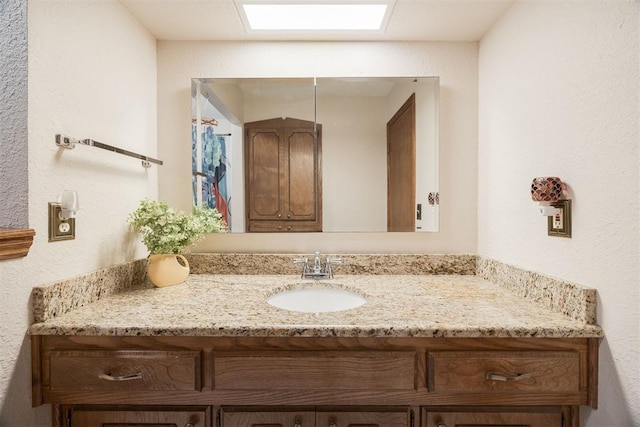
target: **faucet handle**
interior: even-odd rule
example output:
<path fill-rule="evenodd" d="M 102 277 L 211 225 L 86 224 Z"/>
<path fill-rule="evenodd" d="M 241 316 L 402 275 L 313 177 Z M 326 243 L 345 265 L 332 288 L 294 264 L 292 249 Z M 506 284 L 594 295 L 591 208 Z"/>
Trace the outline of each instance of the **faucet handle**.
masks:
<path fill-rule="evenodd" d="M 307 269 L 309 264 L 308 258 L 304 257 L 300 257 L 298 258 L 294 258 L 293 261 L 294 264 L 303 264 L 304 269 Z"/>
<path fill-rule="evenodd" d="M 298 258 L 294 258 L 293 261 L 294 264 L 303 264 L 301 275 L 302 278 L 304 278 L 306 273 L 309 271 L 309 266 L 308 259 L 305 257 L 300 257 Z"/>
<path fill-rule="evenodd" d="M 331 278 L 335 277 L 333 275 L 332 264 L 339 264 L 343 263 L 341 257 L 328 257 L 326 258 L 325 267 L 325 271 L 328 275 L 330 279 Z"/>
<path fill-rule="evenodd" d="M 338 256 L 336 257 L 327 257 L 326 260 L 327 264 L 342 264 L 342 258 Z"/>

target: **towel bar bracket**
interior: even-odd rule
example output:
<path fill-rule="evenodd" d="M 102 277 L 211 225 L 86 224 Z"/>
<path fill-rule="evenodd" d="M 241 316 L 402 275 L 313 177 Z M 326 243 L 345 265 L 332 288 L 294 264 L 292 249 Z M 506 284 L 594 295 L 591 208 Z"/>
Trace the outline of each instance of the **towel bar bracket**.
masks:
<path fill-rule="evenodd" d="M 78 140 L 58 134 L 56 134 L 55 138 L 56 144 L 57 146 L 69 149 L 74 149 L 76 144 L 80 141 Z"/>

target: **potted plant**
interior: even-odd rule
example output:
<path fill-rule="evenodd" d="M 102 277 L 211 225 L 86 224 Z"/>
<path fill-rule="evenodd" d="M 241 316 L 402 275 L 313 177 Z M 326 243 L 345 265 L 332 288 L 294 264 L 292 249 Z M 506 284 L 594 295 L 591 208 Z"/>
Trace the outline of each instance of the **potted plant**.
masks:
<path fill-rule="evenodd" d="M 150 280 L 155 286 L 162 287 L 181 283 L 185 281 L 189 274 L 189 263 L 182 254 L 191 246 L 203 238 L 205 233 L 226 232 L 227 227 L 220 213 L 215 209 L 195 207 L 191 215 L 175 210 L 168 206 L 166 202 L 143 199 L 137 209 L 128 216 L 128 223 L 143 236 L 143 241 L 150 253 L 149 257 L 148 276 Z"/>

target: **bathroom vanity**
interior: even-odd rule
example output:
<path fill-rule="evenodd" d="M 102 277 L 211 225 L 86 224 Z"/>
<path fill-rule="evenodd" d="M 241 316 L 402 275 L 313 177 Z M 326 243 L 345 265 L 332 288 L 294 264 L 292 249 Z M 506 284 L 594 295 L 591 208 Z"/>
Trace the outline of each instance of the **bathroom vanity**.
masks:
<path fill-rule="evenodd" d="M 33 405 L 52 403 L 54 426 L 238 426 L 322 426 L 439 427 L 488 425 L 497 426 L 579 426 L 579 406 L 597 407 L 598 342 L 603 333 L 600 328 L 531 303 L 495 284 L 475 276 L 339 276 L 327 282 L 302 281 L 288 276 L 249 276 L 193 274 L 185 285 L 158 289 L 142 289 L 115 294 L 61 316 L 32 325 Z M 360 293 L 368 302 L 351 310 L 323 313 L 298 313 L 270 306 L 265 300 L 283 290 L 310 286 L 328 286 Z"/>

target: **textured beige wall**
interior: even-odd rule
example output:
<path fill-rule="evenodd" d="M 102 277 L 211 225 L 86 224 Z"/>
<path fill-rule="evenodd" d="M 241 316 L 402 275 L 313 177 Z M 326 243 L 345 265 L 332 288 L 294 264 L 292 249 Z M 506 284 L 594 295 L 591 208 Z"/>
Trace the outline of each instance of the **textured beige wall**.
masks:
<path fill-rule="evenodd" d="M 31 408 L 29 340 L 25 333 L 30 322 L 30 293 L 32 287 L 145 257 L 147 251 L 129 235 L 126 217 L 142 197 L 157 197 L 157 166 L 148 171 L 142 168 L 139 161 L 92 147 L 78 146 L 74 150 L 62 151 L 55 146 L 54 135 L 60 133 L 79 138 L 91 138 L 152 156 L 156 155 L 156 40 L 117 2 L 87 1 L 28 1 L 28 148 L 29 226 L 37 231 L 28 257 L 0 262 L 0 426 L 50 426 L 50 407 Z M 66 189 L 78 190 L 81 209 L 78 214 L 75 240 L 47 243 L 47 202 L 56 200 L 57 194 Z"/>
<path fill-rule="evenodd" d="M 599 410 L 582 412 L 588 427 L 640 425 L 640 371 L 638 361 L 640 350 L 640 274 L 639 183 L 640 175 L 639 142 L 640 42 L 639 23 L 640 3 L 623 1 L 516 2 L 480 44 L 479 165 L 478 254 L 506 263 L 596 288 L 598 293 L 598 320 L 607 335 L 600 348 Z M 568 184 L 573 206 L 572 239 L 546 236 L 546 218 L 538 215 L 529 194 L 529 187 L 534 176 L 558 176 Z"/>

